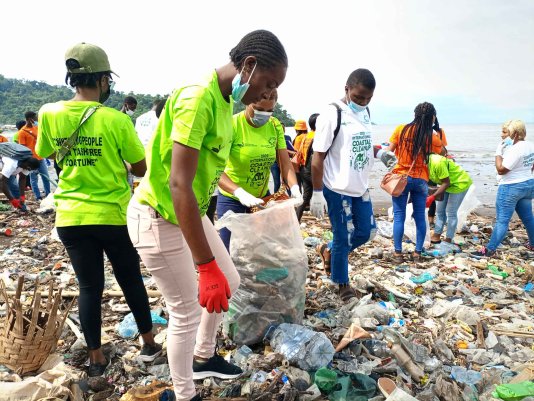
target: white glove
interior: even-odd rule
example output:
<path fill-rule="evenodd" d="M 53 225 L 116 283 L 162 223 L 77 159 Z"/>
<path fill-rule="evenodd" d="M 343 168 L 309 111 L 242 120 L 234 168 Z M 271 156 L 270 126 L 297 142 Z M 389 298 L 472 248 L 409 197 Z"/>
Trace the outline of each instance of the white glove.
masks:
<path fill-rule="evenodd" d="M 323 190 L 314 190 L 310 203 L 310 211 L 312 215 L 318 218 L 323 218 L 325 214 L 328 210 L 327 204 L 323 194 Z"/>
<path fill-rule="evenodd" d="M 381 158 L 380 159 L 385 166 L 389 169 L 393 168 L 397 163 L 397 159 L 394 153 L 390 151 L 386 151 L 382 149 L 379 149 L 377 153 L 377 158 Z"/>
<path fill-rule="evenodd" d="M 302 196 L 300 189 L 298 184 L 295 184 L 290 188 L 291 198 L 301 198 Z"/>
<path fill-rule="evenodd" d="M 238 197 L 239 202 L 245 206 L 250 207 L 257 206 L 262 204 L 265 202 L 261 199 L 255 197 L 240 187 L 238 187 L 234 192 L 234 196 Z"/>

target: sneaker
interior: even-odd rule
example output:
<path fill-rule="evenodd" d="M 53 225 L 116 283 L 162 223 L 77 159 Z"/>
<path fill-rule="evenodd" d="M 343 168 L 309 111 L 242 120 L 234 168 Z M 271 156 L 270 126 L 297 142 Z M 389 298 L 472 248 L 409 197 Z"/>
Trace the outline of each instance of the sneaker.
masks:
<path fill-rule="evenodd" d="M 162 347 L 160 344 L 154 343 L 153 345 L 147 344 L 145 343 L 142 348 L 140 354 L 139 358 L 144 362 L 153 362 L 162 352 Z"/>
<path fill-rule="evenodd" d="M 106 361 L 104 364 L 96 363 L 91 363 L 89 364 L 88 373 L 88 377 L 93 377 L 102 376 L 109 365 L 110 364 L 110 360 L 106 357 Z"/>
<path fill-rule="evenodd" d="M 244 372 L 237 366 L 229 363 L 221 356 L 216 353 L 205 362 L 199 362 L 194 359 L 193 362 L 193 380 L 201 380 L 210 377 L 216 377 L 222 379 L 233 379 L 239 377 Z"/>
<path fill-rule="evenodd" d="M 473 252 L 470 253 L 471 256 L 478 259 L 486 257 L 491 257 L 495 255 L 496 251 L 492 251 L 485 247 L 482 247 L 479 251 Z"/>

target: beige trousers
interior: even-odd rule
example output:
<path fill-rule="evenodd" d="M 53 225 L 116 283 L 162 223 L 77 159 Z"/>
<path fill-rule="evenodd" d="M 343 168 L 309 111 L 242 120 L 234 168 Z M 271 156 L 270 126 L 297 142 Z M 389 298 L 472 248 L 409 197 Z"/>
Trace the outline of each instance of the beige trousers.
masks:
<path fill-rule="evenodd" d="M 153 209 L 136 201 L 135 196 L 128 206 L 127 219 L 129 235 L 142 260 L 154 279 L 165 300 L 169 313 L 169 324 L 167 334 L 167 351 L 172 379 L 177 400 L 188 400 L 195 396 L 192 366 L 194 355 L 204 358 L 212 357 L 215 350 L 217 332 L 223 317 L 223 314 L 209 313 L 198 304 L 198 285 L 197 274 L 191 253 L 180 228 L 157 215 Z M 202 222 L 206 237 L 219 266 L 227 278 L 232 294 L 239 288 L 240 277 L 229 255 L 212 223 L 204 215 Z"/>

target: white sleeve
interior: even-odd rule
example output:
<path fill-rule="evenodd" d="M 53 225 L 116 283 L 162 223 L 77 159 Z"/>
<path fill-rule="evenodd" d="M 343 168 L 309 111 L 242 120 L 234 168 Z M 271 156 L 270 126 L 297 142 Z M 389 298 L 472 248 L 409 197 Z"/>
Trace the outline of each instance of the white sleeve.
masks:
<path fill-rule="evenodd" d="M 521 149 L 517 146 L 513 146 L 508 149 L 507 150 L 503 156 L 503 159 L 502 166 L 507 169 L 511 171 L 512 170 L 516 167 L 519 162 L 522 155 L 521 153 Z"/>
<path fill-rule="evenodd" d="M 18 162 L 15 160 L 7 157 L 3 157 L 3 167 L 1 171 L 1 173 L 4 177 L 8 178 L 12 176 L 16 171 L 18 167 Z"/>
<path fill-rule="evenodd" d="M 330 105 L 329 108 L 319 115 L 316 121 L 316 130 L 313 143 L 313 148 L 314 152 L 325 152 L 331 147 L 334 137 L 334 132 L 337 126 L 337 110 L 334 106 Z"/>

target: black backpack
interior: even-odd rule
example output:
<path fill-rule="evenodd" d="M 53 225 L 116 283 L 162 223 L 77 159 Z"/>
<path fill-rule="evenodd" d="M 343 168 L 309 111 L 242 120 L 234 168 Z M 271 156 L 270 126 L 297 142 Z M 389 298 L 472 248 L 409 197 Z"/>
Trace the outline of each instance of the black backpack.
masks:
<path fill-rule="evenodd" d="M 8 157 L 15 160 L 23 160 L 34 156 L 31 150 L 25 146 L 12 142 L 4 142 L 0 144 L 0 157 Z"/>
<path fill-rule="evenodd" d="M 334 136 L 331 144 L 330 147 L 332 146 L 340 130 L 341 122 L 341 114 L 342 110 L 340 106 L 336 103 L 334 102 L 330 104 L 332 105 L 336 108 L 337 112 L 337 123 L 336 128 L 334 131 Z M 328 154 L 330 149 L 330 148 L 325 152 L 325 159 Z M 368 107 L 366 107 L 366 109 L 368 113 L 370 119 L 370 112 Z"/>

